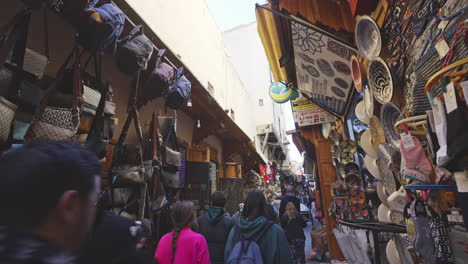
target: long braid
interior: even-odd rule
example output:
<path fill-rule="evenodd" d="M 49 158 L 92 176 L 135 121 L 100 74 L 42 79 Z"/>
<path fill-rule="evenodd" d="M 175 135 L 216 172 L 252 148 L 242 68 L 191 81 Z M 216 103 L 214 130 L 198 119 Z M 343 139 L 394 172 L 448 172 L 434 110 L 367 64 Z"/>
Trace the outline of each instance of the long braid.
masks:
<path fill-rule="evenodd" d="M 172 248 L 171 263 L 173 263 L 174 262 L 175 254 L 177 246 L 177 240 L 180 234 L 181 230 L 181 228 L 179 227 L 175 227 L 172 238 Z"/>

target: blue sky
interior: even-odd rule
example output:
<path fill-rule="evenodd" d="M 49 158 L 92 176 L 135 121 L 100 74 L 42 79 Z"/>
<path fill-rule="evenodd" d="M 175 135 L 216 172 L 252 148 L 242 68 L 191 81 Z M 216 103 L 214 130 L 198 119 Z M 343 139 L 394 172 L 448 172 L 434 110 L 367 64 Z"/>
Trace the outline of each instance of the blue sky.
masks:
<path fill-rule="evenodd" d="M 232 28 L 242 24 L 247 24 L 251 22 L 255 21 L 255 4 L 257 3 L 262 4 L 267 2 L 264 0 L 205 0 L 221 31 L 225 31 Z"/>

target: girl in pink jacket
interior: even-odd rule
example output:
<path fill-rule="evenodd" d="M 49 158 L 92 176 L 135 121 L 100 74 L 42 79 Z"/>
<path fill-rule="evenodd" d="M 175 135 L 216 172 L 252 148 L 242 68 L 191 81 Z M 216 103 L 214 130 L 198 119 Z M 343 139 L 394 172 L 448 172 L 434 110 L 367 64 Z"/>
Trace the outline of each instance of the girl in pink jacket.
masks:
<path fill-rule="evenodd" d="M 177 201 L 171 210 L 171 214 L 174 227 L 174 231 L 163 236 L 159 242 L 155 255 L 155 260 L 160 264 L 210 264 L 209 254 L 207 244 L 205 238 L 200 234 L 193 232 L 190 228 L 196 221 L 194 204 L 190 201 Z"/>

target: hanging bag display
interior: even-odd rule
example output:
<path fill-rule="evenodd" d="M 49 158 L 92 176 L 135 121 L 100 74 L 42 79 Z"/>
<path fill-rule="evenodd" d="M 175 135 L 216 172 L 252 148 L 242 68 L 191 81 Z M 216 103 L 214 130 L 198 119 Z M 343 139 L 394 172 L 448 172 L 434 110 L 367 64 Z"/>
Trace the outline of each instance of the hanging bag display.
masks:
<path fill-rule="evenodd" d="M 75 46 L 58 73 L 55 81 L 50 85 L 36 110 L 33 122 L 26 133 L 25 138 L 26 142 L 37 140 L 72 140 L 78 128 L 80 120 L 80 111 L 79 109 L 82 98 L 82 89 L 83 91 L 81 75 L 80 54 L 79 48 Z M 68 83 L 72 86 L 73 93 L 72 97 L 71 108 L 67 108 L 48 106 L 48 98 L 56 91 L 58 80 L 62 79 L 67 66 L 72 60 L 73 57 L 73 74 L 72 83 Z"/>
<path fill-rule="evenodd" d="M 93 76 L 85 73 L 83 79 L 83 101 L 82 114 L 80 120 L 80 124 L 79 131 L 89 132 L 92 126 L 95 119 L 96 113 L 104 93 L 104 86 L 101 81 L 102 63 L 102 53 L 96 54 L 92 54 L 83 68 L 86 69 L 89 61 L 93 58 L 94 62 L 94 67 L 95 75 Z"/>
<path fill-rule="evenodd" d="M 10 128 L 18 105 L 9 100 L 16 99 L 17 92 L 23 76 L 23 64 L 27 38 L 29 22 L 32 14 L 28 11 L 20 11 L 8 24 L 4 26 L 0 40 L 0 68 L 0 92 L 5 96 L 0 96 L 0 143 L 3 143 L 7 141 L 10 133 Z M 8 75 L 9 71 L 3 67 L 7 55 L 14 47 L 14 57 L 17 62 L 16 66 L 12 75 Z"/>
<path fill-rule="evenodd" d="M 90 51 L 100 51 L 110 47 L 114 47 L 122 32 L 125 21 L 125 15 L 117 6 L 106 0 L 104 4 L 98 6 L 99 0 L 94 0 L 85 6 L 83 11 L 82 9 L 82 15 L 78 31 L 79 33 L 79 42 L 85 48 Z"/>
<path fill-rule="evenodd" d="M 170 85 L 172 84 L 174 76 L 174 68 L 168 64 L 162 61 L 164 54 L 166 50 L 161 48 L 158 53 L 158 58 L 157 56 L 156 64 L 154 70 L 150 74 L 144 86 L 144 100 L 148 101 L 162 96 L 168 91 Z"/>
<path fill-rule="evenodd" d="M 108 147 L 109 139 L 108 129 L 105 128 L 108 124 L 105 117 L 104 108 L 106 101 L 106 97 L 102 96 L 99 102 L 96 114 L 94 117 L 92 125 L 85 143 L 85 148 L 92 152 L 96 154 L 99 159 L 106 157 Z M 111 84 L 108 80 L 102 92 L 103 94 L 107 94 L 108 91 Z"/>
<path fill-rule="evenodd" d="M 164 185 L 173 188 L 179 188 L 179 168 L 181 165 L 181 154 L 179 151 L 179 144 L 177 140 L 176 133 L 175 134 L 174 122 L 169 129 L 167 137 L 165 140 L 163 150 L 163 155 L 161 173 L 161 177 Z M 170 147 L 171 141 L 172 137 L 172 142 L 173 148 Z"/>
<path fill-rule="evenodd" d="M 191 83 L 183 74 L 183 66 L 177 70 L 176 77 L 176 81 L 169 89 L 165 104 L 167 108 L 168 107 L 174 110 L 178 109 L 185 105 L 189 101 L 191 94 Z"/>
<path fill-rule="evenodd" d="M 173 170 L 177 171 L 181 164 L 181 154 L 179 151 L 179 145 L 175 132 L 174 124 L 169 131 L 168 135 L 165 141 L 164 147 L 163 166 L 171 170 Z M 170 146 L 170 141 L 172 137 L 173 147 L 172 149 Z"/>
<path fill-rule="evenodd" d="M 145 169 L 143 164 L 142 147 L 143 137 L 141 128 L 139 124 L 139 116 L 136 104 L 137 91 L 139 82 L 139 73 L 138 73 L 130 104 L 130 108 L 127 119 L 124 125 L 120 136 L 115 148 L 113 156 L 113 161 L 111 170 L 113 178 L 112 186 L 126 186 L 136 184 L 145 184 Z M 138 150 L 138 160 L 137 164 L 128 164 L 125 149 L 125 142 L 131 122 L 133 121 L 135 129 L 137 133 L 137 138 L 138 142 L 137 146 Z"/>
<path fill-rule="evenodd" d="M 143 26 L 139 25 L 134 28 L 126 37 L 118 41 L 117 58 L 117 62 L 120 70 L 127 74 L 134 74 L 138 71 L 146 68 L 147 63 L 151 57 L 153 50 L 153 45 L 151 41 L 143 34 Z"/>

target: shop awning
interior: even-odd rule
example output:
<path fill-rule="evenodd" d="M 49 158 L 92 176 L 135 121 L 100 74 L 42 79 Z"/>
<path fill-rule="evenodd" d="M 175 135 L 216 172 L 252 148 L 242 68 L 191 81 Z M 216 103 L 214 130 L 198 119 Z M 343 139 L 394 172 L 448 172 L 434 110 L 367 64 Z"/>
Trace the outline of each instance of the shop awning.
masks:
<path fill-rule="evenodd" d="M 280 21 L 278 16 L 271 12 L 258 6 L 256 8 L 257 30 L 265 50 L 266 55 L 269 62 L 270 68 L 273 74 L 273 77 L 276 82 L 282 81 L 286 81 L 291 82 L 288 79 L 286 68 L 280 66 L 280 59 L 283 55 L 284 47 L 283 39 L 285 38 L 284 34 L 279 26 Z M 271 4 L 265 4 L 264 7 L 272 8 Z"/>

